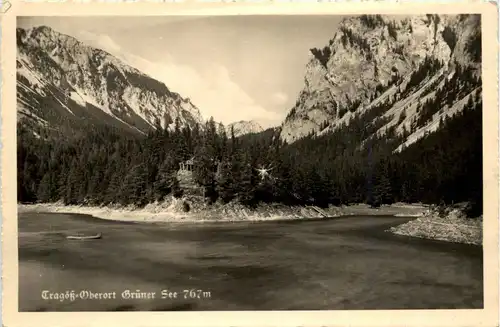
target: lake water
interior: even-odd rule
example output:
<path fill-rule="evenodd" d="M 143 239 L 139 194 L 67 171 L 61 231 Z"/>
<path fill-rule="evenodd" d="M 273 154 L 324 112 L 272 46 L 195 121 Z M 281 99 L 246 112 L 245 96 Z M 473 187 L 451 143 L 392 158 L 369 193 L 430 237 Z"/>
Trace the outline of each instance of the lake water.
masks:
<path fill-rule="evenodd" d="M 481 247 L 410 238 L 385 232 L 387 228 L 411 220 L 403 217 L 349 217 L 310 221 L 241 223 L 166 224 L 144 224 L 107 221 L 83 215 L 24 213 L 19 216 L 19 307 L 21 311 L 192 310 L 286 310 L 483 308 L 483 260 Z M 100 299 L 79 299 L 69 300 L 43 299 L 42 291 L 48 291 L 44 295 L 72 291 L 76 294 L 102 294 Z M 94 233 L 101 232 L 103 237 L 97 240 L 69 240 L 64 237 L 77 232 Z M 155 293 L 153 298 L 130 299 L 121 295 L 126 289 L 136 293 Z"/>

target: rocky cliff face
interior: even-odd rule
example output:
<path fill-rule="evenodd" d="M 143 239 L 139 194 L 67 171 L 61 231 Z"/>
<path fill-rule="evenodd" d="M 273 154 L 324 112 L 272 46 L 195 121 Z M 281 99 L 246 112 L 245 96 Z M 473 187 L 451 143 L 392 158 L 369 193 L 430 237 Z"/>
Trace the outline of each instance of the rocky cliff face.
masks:
<path fill-rule="evenodd" d="M 306 67 L 303 90 L 299 94 L 296 105 L 292 108 L 282 126 L 281 139 L 289 143 L 308 135 L 321 135 L 375 108 L 379 111 L 374 119 L 383 119 L 384 124 L 377 124 L 377 133 L 384 133 L 391 128 L 400 133 L 411 131 L 406 140 L 410 143 L 434 128 L 442 116 L 450 115 L 462 109 L 472 92 L 478 92 L 479 84 L 474 82 L 467 86 L 462 83 L 455 89 L 457 98 L 440 105 L 430 119 L 415 126 L 415 122 L 419 120 L 420 110 L 424 103 L 449 92 L 443 89 L 458 70 L 461 78 L 465 69 L 476 81 L 480 78 L 481 60 L 481 28 L 479 15 L 430 15 L 414 16 L 396 20 L 381 16 L 364 16 L 348 18 L 341 22 L 338 31 L 323 49 L 311 49 L 311 57 Z"/>
<path fill-rule="evenodd" d="M 230 135 L 232 129 L 233 129 L 235 137 L 241 136 L 247 134 L 255 133 L 259 133 L 263 131 L 263 128 L 257 122 L 253 121 L 239 121 L 229 124 L 227 127 L 227 134 Z"/>
<path fill-rule="evenodd" d="M 56 129 L 61 120 L 84 119 L 89 121 L 104 122 L 143 133 L 160 126 L 172 129 L 177 118 L 182 125 L 192 126 L 203 121 L 199 111 L 189 100 L 172 91 L 168 87 L 133 68 L 106 52 L 86 45 L 71 37 L 57 32 L 48 27 L 43 26 L 26 30 L 17 28 L 17 80 L 19 120 L 24 121 L 28 124 L 46 125 Z"/>

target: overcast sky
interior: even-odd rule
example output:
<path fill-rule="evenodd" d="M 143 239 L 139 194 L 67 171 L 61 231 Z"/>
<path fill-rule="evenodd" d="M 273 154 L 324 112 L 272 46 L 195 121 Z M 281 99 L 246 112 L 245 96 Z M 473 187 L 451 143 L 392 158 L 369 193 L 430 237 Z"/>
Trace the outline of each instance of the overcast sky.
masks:
<path fill-rule="evenodd" d="M 335 33 L 342 16 L 229 16 L 195 17 L 191 16 L 149 17 L 29 17 L 19 18 L 18 25 L 25 28 L 45 24 L 59 32 L 73 36 L 83 42 L 102 49 L 127 61 L 130 65 L 163 82 L 172 90 L 190 98 L 206 118 L 211 116 L 226 124 L 239 120 L 254 119 L 264 127 L 279 125 L 294 104 L 303 84 L 305 66 L 310 55 L 309 48 L 325 46 Z"/>

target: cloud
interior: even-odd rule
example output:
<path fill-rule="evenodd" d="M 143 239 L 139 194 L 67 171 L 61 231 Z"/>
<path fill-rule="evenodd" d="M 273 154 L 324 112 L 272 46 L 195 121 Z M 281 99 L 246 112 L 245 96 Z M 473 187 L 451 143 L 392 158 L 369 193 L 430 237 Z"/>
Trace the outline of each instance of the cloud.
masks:
<path fill-rule="evenodd" d="M 241 120 L 256 120 L 265 127 L 279 123 L 282 116 L 259 105 L 232 79 L 228 70 L 225 66 L 217 63 L 212 63 L 200 70 L 195 70 L 191 66 L 178 64 L 168 53 L 162 54 L 162 62 L 154 62 L 125 51 L 107 35 L 99 35 L 81 31 L 82 39 L 92 45 L 107 51 L 148 75 L 166 84 L 172 91 L 177 92 L 182 96 L 190 98 L 199 109 L 204 118 L 214 117 L 215 120 L 227 124 Z M 286 94 L 277 92 L 277 101 L 286 101 Z"/>
<path fill-rule="evenodd" d="M 288 96 L 286 93 L 279 91 L 272 94 L 272 98 L 273 102 L 277 105 L 284 105 L 288 100 Z"/>
<path fill-rule="evenodd" d="M 80 31 L 79 36 L 82 41 L 88 43 L 93 46 L 106 51 L 112 54 L 117 55 L 122 51 L 122 48 L 111 38 L 107 35 L 103 34 L 96 34 L 86 31 Z"/>
<path fill-rule="evenodd" d="M 136 56 L 129 61 L 132 65 L 149 75 L 165 83 L 169 88 L 185 97 L 189 97 L 195 105 L 199 107 L 202 114 L 205 118 L 214 117 L 215 121 L 220 121 L 226 124 L 241 120 L 255 120 L 269 125 L 269 122 L 279 121 L 281 117 L 274 112 L 267 110 L 258 104 L 236 83 L 232 80 L 228 71 L 224 66 L 214 63 L 206 67 L 203 72 L 196 71 L 192 67 L 185 65 L 180 65 L 168 60 L 160 63 L 156 62 L 152 62 Z"/>

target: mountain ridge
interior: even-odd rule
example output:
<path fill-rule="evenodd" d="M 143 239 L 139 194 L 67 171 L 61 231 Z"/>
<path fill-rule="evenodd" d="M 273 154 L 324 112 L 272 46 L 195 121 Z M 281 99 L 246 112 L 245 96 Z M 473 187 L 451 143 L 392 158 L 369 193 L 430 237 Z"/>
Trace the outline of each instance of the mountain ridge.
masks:
<path fill-rule="evenodd" d="M 99 125 L 103 120 L 109 124 L 144 134 L 158 127 L 173 129 L 177 119 L 182 126 L 192 126 L 203 121 L 200 111 L 190 100 L 172 91 L 164 84 L 143 73 L 138 69 L 127 64 L 106 51 L 89 46 L 70 36 L 59 33 L 45 25 L 28 29 L 17 28 L 17 75 L 19 120 L 36 125 L 43 121 L 43 126 L 52 123 L 52 128 L 57 128 L 56 116 L 61 115 L 71 120 L 72 116 L 88 119 Z M 102 111 L 105 115 L 100 114 L 98 110 Z M 45 108 L 40 108 L 43 102 Z"/>

